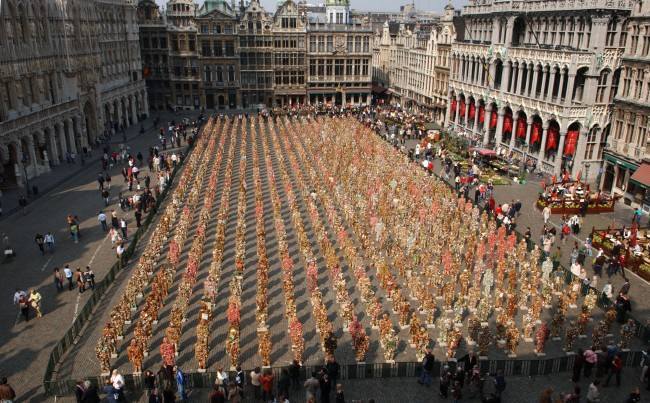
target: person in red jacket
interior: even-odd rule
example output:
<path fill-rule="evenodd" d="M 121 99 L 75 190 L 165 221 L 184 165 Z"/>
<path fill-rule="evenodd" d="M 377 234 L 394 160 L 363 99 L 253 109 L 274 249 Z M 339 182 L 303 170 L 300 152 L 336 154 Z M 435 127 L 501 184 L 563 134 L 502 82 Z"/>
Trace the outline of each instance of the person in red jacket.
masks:
<path fill-rule="evenodd" d="M 272 395 L 273 387 L 273 381 L 274 377 L 272 373 L 267 370 L 260 378 L 260 384 L 261 382 L 263 400 L 268 401 L 273 399 L 273 393 Z"/>

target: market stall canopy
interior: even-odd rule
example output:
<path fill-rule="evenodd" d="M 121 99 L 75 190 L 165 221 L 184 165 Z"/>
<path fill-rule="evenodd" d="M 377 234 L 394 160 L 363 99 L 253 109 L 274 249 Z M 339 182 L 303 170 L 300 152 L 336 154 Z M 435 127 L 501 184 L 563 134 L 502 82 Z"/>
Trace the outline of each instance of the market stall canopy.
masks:
<path fill-rule="evenodd" d="M 482 148 L 470 148 L 470 150 L 468 151 L 472 152 L 476 151 L 478 155 L 484 156 L 495 157 L 497 156 L 496 151 L 490 149 Z"/>
<path fill-rule="evenodd" d="M 650 188 L 650 164 L 644 162 L 633 174 L 630 179 L 646 188 Z"/>

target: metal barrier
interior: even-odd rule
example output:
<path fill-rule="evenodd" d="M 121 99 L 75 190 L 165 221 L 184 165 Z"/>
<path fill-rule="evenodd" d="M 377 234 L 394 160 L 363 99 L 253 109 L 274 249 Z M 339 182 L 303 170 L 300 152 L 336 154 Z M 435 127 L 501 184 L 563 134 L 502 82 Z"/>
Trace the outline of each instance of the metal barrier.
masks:
<path fill-rule="evenodd" d="M 576 355 L 551 358 L 516 359 L 482 360 L 478 362 L 482 373 L 494 374 L 500 369 L 505 376 L 535 376 L 552 375 L 572 371 Z M 419 376 L 422 370 L 422 364 L 418 362 L 397 362 L 395 363 L 358 363 L 341 365 L 340 378 L 350 380 L 401 377 L 414 377 Z M 212 388 L 216 377 L 216 372 L 190 372 L 186 374 L 186 387 L 191 389 Z M 74 394 L 76 380 L 50 381 L 49 390 L 51 395 L 62 396 Z M 145 389 L 142 376 L 124 375 L 125 381 L 125 390 L 132 392 L 141 391 Z M 636 351 L 620 352 L 625 367 L 637 367 L 642 359 L 642 353 Z M 458 362 L 444 362 L 436 361 L 433 370 L 433 375 L 438 376 L 443 365 L 449 365 L 453 371 Z M 301 379 L 305 380 L 307 376 L 323 366 L 306 365 L 301 368 Z M 97 385 L 103 385 L 107 377 L 95 376 L 86 379 Z M 271 367 L 276 383 L 283 369 L 288 369 L 288 367 Z M 234 378 L 235 373 L 231 371 L 229 377 Z M 159 378 L 159 384 L 163 384 L 162 378 Z M 464 357 L 458 359 L 459 362 L 463 361 Z"/>
<path fill-rule="evenodd" d="M 70 380 L 52 381 L 57 365 L 81 332 L 96 306 L 115 279 L 117 275 L 124 267 L 116 262 L 109 270 L 102 280 L 97 283 L 89 299 L 78 314 L 73 323 L 63 337 L 55 346 L 50 354 L 43 381 L 44 388 L 47 395 L 60 395 L 72 393 L 76 381 Z M 172 171 L 168 186 L 161 193 L 156 201 L 155 207 L 149 212 L 141 226 L 134 234 L 125 254 L 126 262 L 133 255 L 140 239 L 145 233 L 155 217 L 167 194 L 171 191 L 173 182 L 178 172 L 188 158 L 196 143 L 196 137 L 191 145 L 186 147 L 186 155 Z M 197 137 L 201 135 L 203 128 L 201 124 Z M 61 394 L 60 391 L 68 391 Z"/>

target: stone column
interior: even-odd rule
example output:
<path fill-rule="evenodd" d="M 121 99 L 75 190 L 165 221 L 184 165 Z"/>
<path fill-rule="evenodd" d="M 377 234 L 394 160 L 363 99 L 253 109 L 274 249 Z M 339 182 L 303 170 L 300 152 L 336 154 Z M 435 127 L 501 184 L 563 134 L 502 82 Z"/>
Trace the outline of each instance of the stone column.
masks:
<path fill-rule="evenodd" d="M 588 133 L 588 129 L 582 127 L 579 133 L 578 141 L 576 145 L 576 150 L 573 158 L 574 162 L 573 167 L 572 174 L 576 175 L 578 171 L 582 169 L 583 167 L 584 156 L 585 152 Z M 589 179 L 585 177 L 586 172 L 582 172 L 584 180 L 586 181 Z"/>
<path fill-rule="evenodd" d="M 477 81 L 481 86 L 484 84 L 483 75 L 484 68 L 483 64 L 481 60 L 479 60 L 478 73 Z"/>
<path fill-rule="evenodd" d="M 66 134 L 67 134 L 68 141 L 70 145 L 70 152 L 76 154 L 77 150 L 75 141 L 75 137 L 73 120 L 70 118 L 67 119 L 67 124 L 68 130 Z"/>
<path fill-rule="evenodd" d="M 131 109 L 133 124 L 135 124 L 139 122 L 138 114 L 135 103 L 135 98 L 132 94 L 129 98 Z"/>
<path fill-rule="evenodd" d="M 526 138 L 525 143 L 526 145 L 530 146 L 530 140 L 532 128 L 533 120 L 532 116 L 528 116 L 527 121 Z"/>
<path fill-rule="evenodd" d="M 49 136 L 50 148 L 51 152 L 50 159 L 55 166 L 60 164 L 60 156 L 58 150 L 58 149 L 55 138 L 55 127 L 52 127 L 48 129 Z"/>
<path fill-rule="evenodd" d="M 546 84 L 548 80 L 548 77 L 550 73 L 546 71 L 545 66 L 541 66 L 542 81 L 540 91 L 540 97 L 535 96 L 535 98 L 542 99 L 540 100 L 545 100 L 546 96 L 544 93 Z"/>
<path fill-rule="evenodd" d="M 566 78 L 567 75 L 563 69 L 560 73 L 560 80 L 558 88 L 557 101 L 557 103 L 562 103 L 562 92 Z"/>
<path fill-rule="evenodd" d="M 502 73 L 501 88 L 500 88 L 503 92 L 507 92 L 508 90 L 509 85 L 511 77 L 511 67 L 510 63 L 504 62 L 503 67 Z"/>
<path fill-rule="evenodd" d="M 568 80 L 567 91 L 565 101 L 565 105 L 570 106 L 572 102 L 572 98 L 575 81 L 575 74 L 572 73 L 568 75 L 569 82 Z"/>
<path fill-rule="evenodd" d="M 464 124 L 466 129 L 469 128 L 468 120 L 469 110 L 469 103 L 467 97 L 466 99 L 464 115 Z"/>
<path fill-rule="evenodd" d="M 485 107 L 485 111 L 483 141 L 483 145 L 488 145 L 489 143 L 489 139 L 490 123 L 492 111 L 492 103 L 488 103 Z"/>
<path fill-rule="evenodd" d="M 489 82 L 492 80 L 495 80 L 496 71 L 496 67 L 495 62 L 491 62 L 489 66 L 488 73 L 489 71 L 488 76 L 486 79 L 487 83 L 486 84 L 488 88 L 492 87 L 493 83 Z M 503 73 L 503 68 L 502 70 L 502 75 Z M 502 80 L 503 82 L 503 78 L 502 76 Z"/>
<path fill-rule="evenodd" d="M 30 157 L 30 165 L 32 170 L 31 177 L 37 176 L 38 174 L 38 167 L 37 160 L 34 143 L 33 135 L 29 135 L 25 138 L 27 139 L 26 143 L 27 143 L 28 152 Z"/>
<path fill-rule="evenodd" d="M 553 90 L 555 79 L 555 70 L 552 66 L 549 69 L 549 80 L 550 78 L 549 84 L 547 98 L 547 102 L 552 102 L 553 100 Z"/>
<path fill-rule="evenodd" d="M 65 160 L 67 152 L 67 146 L 65 138 L 66 135 L 64 126 L 62 122 L 58 122 L 54 124 L 54 129 L 58 135 L 60 144 L 61 156 L 61 161 Z"/>
<path fill-rule="evenodd" d="M 479 109 L 475 100 L 475 110 L 474 123 L 472 128 L 475 133 L 480 133 L 479 126 L 478 128 Z"/>
<path fill-rule="evenodd" d="M 498 117 L 495 137 L 496 137 L 495 142 L 497 147 L 501 145 L 502 137 L 504 114 L 505 116 L 505 110 L 502 106 L 497 112 Z"/>
<path fill-rule="evenodd" d="M 560 132 L 560 136 L 557 153 L 555 160 L 555 165 L 554 170 L 555 174 L 559 176 L 562 174 L 561 170 L 562 160 L 564 148 L 566 137 L 567 132 L 565 128 Z"/>
<path fill-rule="evenodd" d="M 514 27 L 515 18 L 516 17 L 512 16 L 507 18 L 506 31 L 505 46 L 509 48 L 510 47 L 512 46 L 513 26 Z"/>
<path fill-rule="evenodd" d="M 451 123 L 450 119 L 451 113 L 451 105 L 452 101 L 451 97 L 450 90 L 448 90 L 448 101 L 446 107 L 446 114 L 444 122 L 444 127 L 449 127 L 450 123 Z M 309 97 L 307 97 L 308 105 L 309 103 Z"/>
<path fill-rule="evenodd" d="M 122 109 L 122 105 L 120 100 L 116 109 L 117 121 L 118 125 L 122 125 L 124 122 L 123 123 Z"/>
<path fill-rule="evenodd" d="M 544 156 L 547 138 L 548 128 L 548 121 L 544 121 L 542 124 L 542 137 L 538 156 L 538 160 L 540 163 L 544 160 Z"/>
<path fill-rule="evenodd" d="M 539 77 L 540 66 L 535 64 L 532 78 L 532 82 L 528 91 L 528 96 L 532 98 L 536 98 L 536 94 L 537 84 Z"/>
<path fill-rule="evenodd" d="M 454 119 L 454 128 L 457 129 L 459 123 L 460 109 L 460 96 L 458 95 L 456 95 L 456 111 Z"/>
<path fill-rule="evenodd" d="M 512 150 L 514 149 L 515 145 L 516 132 L 517 124 L 519 117 L 519 113 L 513 114 L 512 129 L 509 146 L 509 149 Z"/>
<path fill-rule="evenodd" d="M 526 84 L 523 76 L 524 68 L 524 64 L 520 63 L 518 67 L 518 72 L 516 86 L 513 90 L 512 92 L 518 94 L 522 94 L 524 93 Z"/>
<path fill-rule="evenodd" d="M 86 137 L 85 132 L 85 125 L 82 124 L 82 120 L 81 116 L 76 116 L 78 117 L 74 120 L 75 124 L 75 145 L 80 153 L 81 149 L 85 143 L 83 139 Z M 79 140 L 79 144 L 77 146 L 77 140 Z"/>

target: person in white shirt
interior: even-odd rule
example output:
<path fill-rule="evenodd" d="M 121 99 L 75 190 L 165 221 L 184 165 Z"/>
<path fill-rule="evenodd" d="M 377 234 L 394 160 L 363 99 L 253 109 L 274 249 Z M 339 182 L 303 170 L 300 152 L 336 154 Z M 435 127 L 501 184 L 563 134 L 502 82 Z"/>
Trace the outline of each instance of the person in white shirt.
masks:
<path fill-rule="evenodd" d="M 65 276 L 68 281 L 69 290 L 73 290 L 74 289 L 73 280 L 73 273 L 68 264 L 66 264 L 63 270 Z"/>
<path fill-rule="evenodd" d="M 124 256 L 125 248 L 123 244 L 121 243 L 119 243 L 116 250 L 117 258 L 121 268 L 122 264 L 123 266 L 124 260 Z"/>
<path fill-rule="evenodd" d="M 104 232 L 108 231 L 107 221 L 106 223 L 107 218 L 104 212 L 102 211 L 101 210 L 98 216 L 98 220 L 102 227 L 102 229 Z"/>
<path fill-rule="evenodd" d="M 51 232 L 47 232 L 44 237 L 44 241 L 48 252 L 54 253 L 54 247 L 55 243 L 53 234 Z"/>
<path fill-rule="evenodd" d="M 607 282 L 604 286 L 602 292 L 607 298 L 611 300 L 613 297 L 613 293 L 612 295 L 613 290 L 611 282 Z"/>
<path fill-rule="evenodd" d="M 587 395 L 586 399 L 588 403 L 593 403 L 600 402 L 600 393 L 598 389 L 598 384 L 599 386 L 600 382 L 598 379 L 595 379 L 589 386 Z"/>

